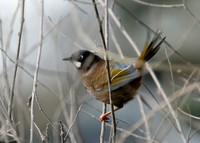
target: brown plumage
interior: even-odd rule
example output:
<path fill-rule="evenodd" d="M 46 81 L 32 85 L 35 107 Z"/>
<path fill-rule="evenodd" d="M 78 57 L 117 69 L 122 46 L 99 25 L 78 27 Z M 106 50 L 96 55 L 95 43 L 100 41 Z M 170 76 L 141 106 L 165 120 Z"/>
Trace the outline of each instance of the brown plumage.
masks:
<path fill-rule="evenodd" d="M 99 100 L 105 103 L 109 104 L 109 92 L 107 91 L 103 92 L 103 91 L 98 92 L 96 89 L 105 88 L 107 87 L 107 76 L 106 64 L 104 60 L 102 60 L 98 62 L 94 68 L 93 66 L 92 72 L 83 72 L 80 70 L 81 75 L 82 79 L 82 82 L 88 92 L 92 95 L 93 95 Z M 128 84 L 115 90 L 114 89 L 112 93 L 113 99 L 113 104 L 118 107 L 122 107 L 124 103 L 125 103 L 131 99 L 132 99 L 132 96 L 134 96 L 135 92 L 138 89 L 140 85 L 141 77 L 138 77 L 138 78 L 132 81 Z M 112 66 L 112 62 L 110 62 L 110 71 L 111 75 L 113 75 L 114 69 Z M 136 90 L 132 90 L 134 89 L 132 88 L 136 89 Z M 125 92 L 128 91 L 127 93 Z"/>
<path fill-rule="evenodd" d="M 112 82 L 111 88 L 112 92 L 112 99 L 113 105 L 117 107 L 115 111 L 123 107 L 124 104 L 133 99 L 137 91 L 141 84 L 142 79 L 143 69 L 144 63 L 152 58 L 156 54 L 165 38 L 164 38 L 157 44 L 159 38 L 159 34 L 154 37 L 154 38 L 143 50 L 141 54 L 137 60 L 130 63 L 123 60 L 115 61 L 110 61 L 110 70 Z M 106 63 L 104 59 L 103 59 L 91 52 L 86 50 L 81 50 L 71 55 L 71 57 L 62 60 L 70 60 L 77 68 L 81 76 L 83 84 L 88 92 L 92 95 L 96 97 L 96 99 L 105 103 L 108 104 L 110 103 L 109 98 L 108 84 L 107 75 Z M 112 112 L 108 112 L 100 116 L 99 120 L 102 121 Z"/>

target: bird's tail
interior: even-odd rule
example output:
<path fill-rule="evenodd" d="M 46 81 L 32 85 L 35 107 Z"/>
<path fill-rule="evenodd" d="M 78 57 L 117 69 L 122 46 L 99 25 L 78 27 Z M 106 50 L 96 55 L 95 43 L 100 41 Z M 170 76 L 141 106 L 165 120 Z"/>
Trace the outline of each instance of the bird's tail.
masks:
<path fill-rule="evenodd" d="M 157 33 L 154 37 L 152 41 L 148 44 L 146 44 L 138 59 L 137 58 L 136 67 L 137 69 L 141 69 L 143 67 L 144 63 L 151 59 L 158 51 L 160 48 L 160 46 L 165 39 L 167 37 L 165 37 L 159 42 L 158 42 L 160 37 L 160 33 Z"/>

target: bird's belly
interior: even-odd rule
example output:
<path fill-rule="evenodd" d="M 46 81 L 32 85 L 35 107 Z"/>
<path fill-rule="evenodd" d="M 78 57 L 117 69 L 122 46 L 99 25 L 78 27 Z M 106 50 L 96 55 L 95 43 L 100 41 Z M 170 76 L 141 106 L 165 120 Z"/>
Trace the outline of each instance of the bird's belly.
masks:
<path fill-rule="evenodd" d="M 133 99 L 137 91 L 141 84 L 141 77 L 138 78 L 123 86 L 118 88 L 119 89 L 113 90 L 112 91 L 112 99 L 113 105 L 117 106 L 118 107 L 123 107 L 123 105 L 132 99 Z M 95 96 L 97 100 L 101 101 L 107 104 L 110 104 L 109 97 L 109 92 L 107 91 L 103 91 L 105 92 L 96 92 L 90 93 Z"/>

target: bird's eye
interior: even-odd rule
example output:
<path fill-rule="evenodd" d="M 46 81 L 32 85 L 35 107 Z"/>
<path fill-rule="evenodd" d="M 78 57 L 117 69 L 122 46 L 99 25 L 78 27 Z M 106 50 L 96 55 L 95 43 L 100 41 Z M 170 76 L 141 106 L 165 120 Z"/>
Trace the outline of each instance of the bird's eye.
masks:
<path fill-rule="evenodd" d="M 78 61 L 82 61 L 84 57 L 83 55 L 80 55 L 78 59 Z"/>

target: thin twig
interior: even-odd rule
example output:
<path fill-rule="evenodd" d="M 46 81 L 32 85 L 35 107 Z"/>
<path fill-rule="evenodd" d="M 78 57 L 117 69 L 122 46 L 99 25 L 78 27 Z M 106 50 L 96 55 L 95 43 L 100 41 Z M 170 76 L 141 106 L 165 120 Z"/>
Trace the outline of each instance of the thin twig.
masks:
<path fill-rule="evenodd" d="M 151 7 L 167 8 L 183 8 L 184 6 L 184 4 L 173 4 L 169 5 L 163 4 L 155 4 L 147 2 L 146 2 L 139 0 L 132 0 L 132 1 L 140 4 L 143 5 Z"/>
<path fill-rule="evenodd" d="M 56 118 L 60 116 L 60 114 L 63 114 L 65 120 L 64 121 L 66 122 L 66 126 L 70 127 L 71 126 L 72 126 L 73 119 L 75 115 L 74 114 L 74 108 L 76 104 L 75 102 L 76 100 L 73 92 L 75 91 L 76 84 L 77 82 L 80 83 L 79 81 L 75 82 L 71 87 L 70 85 L 69 93 L 70 97 L 68 95 L 68 98 L 71 98 L 68 102 L 71 102 L 69 107 L 67 107 L 67 103 L 62 99 L 66 98 L 63 87 L 60 75 L 59 68 L 60 70 L 59 65 L 57 60 L 59 56 L 58 55 L 58 51 L 56 47 L 55 50 L 55 55 L 54 57 L 56 70 L 55 72 L 58 91 L 58 95 L 60 102 L 60 106 L 61 108 L 57 109 L 60 111 L 56 111 L 56 114 L 54 115 Z M 63 139 L 63 140 L 65 143 L 68 138 L 69 140 L 69 142 L 79 142 L 79 138 L 78 131 L 73 130 L 73 132 L 77 132 L 75 133 L 77 134 L 69 132 L 67 138 L 65 138 L 66 134 Z M 56 45 L 57 45 L 58 40 L 58 36 L 60 32 L 59 27 L 57 27 L 57 33 L 55 33 Z M 70 81 L 68 77 L 67 77 L 69 84 L 70 82 Z M 65 109 L 70 109 L 70 111 L 67 110 Z M 64 129 L 67 130 L 69 129 Z"/>
<path fill-rule="evenodd" d="M 136 96 L 137 100 L 138 100 L 139 108 L 141 112 L 144 122 L 145 129 L 146 131 L 146 135 L 148 143 L 152 142 L 150 141 L 152 140 L 150 134 L 151 136 L 150 131 L 149 124 L 148 123 L 148 119 L 147 121 L 144 109 L 140 96 Z"/>
<path fill-rule="evenodd" d="M 108 11 L 110 15 L 110 16 L 113 20 L 117 26 L 120 30 L 121 32 L 130 44 L 135 51 L 136 51 L 137 55 L 140 55 L 140 52 L 136 44 L 132 39 L 133 39 L 127 32 L 124 28 L 121 23 L 118 19 L 114 13 L 111 9 L 108 9 Z M 101 1 L 101 3 L 105 8 L 105 6 Z"/>
<path fill-rule="evenodd" d="M 116 50 L 117 50 L 119 55 L 120 55 L 120 58 L 124 58 L 124 56 L 121 48 L 118 42 L 114 32 L 113 29 L 113 28 L 111 25 L 110 27 L 111 35 L 110 33 L 111 37 L 111 38 L 115 46 Z"/>
<path fill-rule="evenodd" d="M 192 118 L 190 116 L 189 118 L 189 129 L 187 137 L 187 142 L 189 142 L 190 137 L 192 130 L 192 126 L 191 128 L 192 123 L 190 122 L 192 122 Z M 187 104 L 187 108 L 190 115 L 191 114 L 189 106 Z"/>
<path fill-rule="evenodd" d="M 18 137 L 17 132 L 15 129 L 15 127 L 12 120 L 12 112 L 13 102 L 14 96 L 15 84 L 17 73 L 18 65 L 18 61 L 21 47 L 22 35 L 23 28 L 24 24 L 24 14 L 25 4 L 25 0 L 22 0 L 21 3 L 21 19 L 20 23 L 21 21 L 20 29 L 18 35 L 18 42 L 17 53 L 15 62 L 15 66 L 14 71 L 12 84 L 10 96 L 10 99 L 8 107 L 8 121 L 10 124 L 11 125 L 14 136 L 18 143 L 19 142 L 20 142 Z M 14 14 L 13 20 L 13 22 L 16 17 Z M 16 9 L 17 12 L 18 8 L 18 6 Z M 12 29 L 11 32 L 9 33 L 12 33 Z M 13 24 L 12 21 L 11 24 Z"/>
<path fill-rule="evenodd" d="M 83 106 L 84 105 L 80 105 L 80 106 L 75 116 L 73 121 L 68 130 L 65 137 L 64 138 L 64 143 L 66 141 L 67 137 L 68 137 L 71 130 L 75 122 L 76 121 L 80 111 L 81 111 L 81 110 Z"/>
<path fill-rule="evenodd" d="M 59 133 L 59 132 L 57 128 L 55 127 L 53 123 L 49 118 L 45 112 L 44 112 L 42 107 L 38 99 L 37 93 L 35 96 L 36 102 L 40 111 L 48 122 L 46 129 L 46 135 L 47 139 L 48 137 L 47 133 L 49 124 L 51 125 L 56 132 L 58 135 Z M 29 100 L 32 101 L 32 99 Z"/>
<path fill-rule="evenodd" d="M 46 138 L 44 134 L 42 133 L 40 129 L 37 125 L 38 124 L 34 123 L 35 126 L 38 131 L 38 132 L 40 135 L 42 142 L 46 142 L 45 138 Z"/>
<path fill-rule="evenodd" d="M 153 138 L 153 140 L 157 140 L 156 139 L 158 135 L 161 131 L 165 131 L 164 130 L 162 127 L 162 126 L 166 120 L 169 120 L 171 124 L 169 126 L 168 125 L 166 130 L 165 128 L 166 133 L 167 131 L 166 136 L 170 130 L 171 129 L 173 124 L 169 119 L 169 117 L 170 113 L 166 113 L 164 116 L 164 117 L 160 123 L 161 124 L 157 125 L 158 127 L 156 131 L 155 129 L 155 134 Z M 168 130 L 168 128 L 169 128 L 169 129 Z"/>
<path fill-rule="evenodd" d="M 159 80 L 158 79 L 150 66 L 147 64 L 147 68 L 151 76 L 154 81 L 154 82 L 156 85 L 163 98 L 167 105 L 171 113 L 171 114 L 175 121 L 175 123 L 177 126 L 178 131 L 180 134 L 181 138 L 183 142 L 184 143 L 186 143 L 186 139 L 183 132 L 179 121 L 173 108 L 172 105 L 171 105 L 169 100 L 165 92 L 160 84 Z"/>
<path fill-rule="evenodd" d="M 200 121 L 200 117 L 192 115 L 184 111 L 180 108 L 178 108 L 178 111 L 186 116 L 188 116 L 190 118 Z"/>
<path fill-rule="evenodd" d="M 195 68 L 188 77 L 183 86 L 182 87 L 182 92 L 184 92 L 187 85 L 189 85 L 192 78 L 197 71 Z M 181 106 L 186 102 L 187 98 L 185 99 L 182 101 L 181 102 L 183 103 L 177 103 L 177 105 Z"/>
<path fill-rule="evenodd" d="M 4 47 L 3 38 L 4 34 L 3 36 L 2 26 L 2 22 L 0 19 L 1 27 L 1 31 L 0 35 L 1 39 L 0 38 L 1 42 L 1 48 L 4 49 L 5 49 L 5 51 L 9 50 L 10 45 L 11 43 L 11 39 L 13 31 L 14 24 L 20 7 L 20 1 L 18 1 L 17 7 L 15 9 L 13 13 L 13 15 L 9 24 L 9 28 L 7 32 L 6 31 L 7 35 L 7 39 L 6 37 L 7 40 L 6 41 L 5 48 L 2 47 Z M 10 93 L 10 84 L 8 79 L 7 64 L 5 54 L 4 56 L 2 52 L 3 69 L 3 71 L 4 77 L 3 75 L 3 80 L 5 84 L 6 89 L 5 94 L 6 103 L 9 103 L 10 97 L 9 99 Z"/>
<path fill-rule="evenodd" d="M 38 99 L 38 97 L 36 93 L 35 94 L 35 99 L 37 104 L 40 111 L 43 115 L 45 118 L 49 123 L 55 130 L 59 135 L 59 132 L 57 128 L 56 128 L 52 122 L 44 111 Z M 29 99 L 32 103 L 32 99 L 33 98 Z"/>
<path fill-rule="evenodd" d="M 52 94 L 57 95 L 53 90 L 48 87 L 38 79 L 37 80 L 38 84 L 39 84 L 45 88 L 52 93 Z M 19 68 L 23 71 L 29 76 L 32 78 L 34 78 L 34 77 L 31 73 L 18 63 L 18 68 Z M 4 49 L 0 48 L 0 51 L 1 49 L 2 53 L 4 53 L 4 55 L 11 61 L 9 62 L 15 63 L 15 62 L 7 53 Z"/>
<path fill-rule="evenodd" d="M 129 122 L 118 118 L 115 118 L 119 121 L 121 122 L 119 123 L 123 123 L 129 127 L 132 126 L 132 123 L 127 123 Z M 83 103 L 88 106 L 89 107 L 90 107 L 96 111 L 98 112 L 102 112 L 100 110 L 89 104 L 85 102 Z M 146 135 L 145 131 L 140 128 L 138 128 L 138 131 L 145 135 Z"/>
<path fill-rule="evenodd" d="M 60 127 L 60 142 L 62 143 L 66 142 L 64 140 L 64 127 L 62 121 L 59 121 Z"/>
<path fill-rule="evenodd" d="M 7 69 L 8 71 L 7 66 L 6 57 L 4 53 L 2 52 L 1 51 L 2 57 L 3 68 L 2 77 L 3 77 L 2 79 L 3 83 L 2 81 L 2 87 L 4 87 L 5 91 L 4 89 L 4 93 L 2 93 L 2 98 L 5 97 L 6 104 L 7 103 L 9 103 L 9 85 L 10 85 L 9 83 Z M 1 17 L 0 20 L 0 49 L 3 48 L 4 44 L 3 41 L 3 28 Z M 5 112 L 7 115 L 8 116 L 7 110 L 5 107 L 5 111 L 7 112 Z M 2 104 L 4 105 L 3 101 Z"/>
<path fill-rule="evenodd" d="M 109 60 L 108 60 L 109 58 L 107 54 L 107 52 L 109 49 L 109 21 L 108 6 L 108 1 L 110 0 L 105 0 L 105 4 L 106 6 L 104 11 L 105 23 L 105 34 L 104 38 L 105 38 L 106 47 L 104 47 L 105 49 L 106 60 L 107 72 L 107 78 L 109 81 L 108 85 L 109 89 L 109 97 L 110 105 L 111 109 L 110 107 L 112 118 L 112 143 L 115 143 L 116 141 L 116 125 L 117 127 L 116 123 L 114 109 L 113 100 L 111 88 L 111 78 L 110 69 Z"/>
<path fill-rule="evenodd" d="M 195 82 L 195 83 L 188 85 L 185 89 L 183 93 L 182 90 L 182 89 L 177 90 L 170 96 L 169 97 L 169 102 L 172 103 L 174 101 L 178 98 L 184 95 L 185 94 L 190 93 L 198 88 L 198 86 L 200 83 L 200 82 Z M 166 107 L 167 105 L 166 101 L 162 101 L 160 104 L 160 105 L 155 106 L 151 111 L 146 114 L 146 119 L 149 120 L 153 117 L 154 117 L 155 113 Z M 136 124 L 135 122 L 134 126 L 130 127 L 129 132 L 133 132 L 137 129 L 142 125 L 144 124 L 144 120 L 142 119 L 143 120 L 139 120 Z M 126 137 L 123 138 L 127 138 L 128 135 L 121 135 Z M 118 142 L 124 142 L 124 140 L 122 139 Z"/>
<path fill-rule="evenodd" d="M 192 139 L 196 133 L 197 134 L 200 130 L 200 128 L 199 128 L 195 130 L 191 135 L 189 139 L 189 142 L 191 138 Z M 198 135 L 199 135 L 199 134 L 198 133 Z"/>
<path fill-rule="evenodd" d="M 145 83 L 142 84 L 144 87 L 149 93 L 157 103 L 160 107 L 161 106 L 161 102 L 160 104 L 159 102 L 155 97 L 151 91 L 147 86 Z M 174 124 L 174 120 L 173 120 L 167 116 L 169 118 L 167 118 L 169 121 L 173 126 L 177 131 L 177 128 Z M 167 115 L 168 113 L 166 111 L 161 108 L 162 109 L 160 109 L 163 114 L 163 115 Z"/>
<path fill-rule="evenodd" d="M 13 13 L 13 15 L 9 24 L 9 28 L 7 32 L 7 35 L 8 33 L 6 40 L 7 38 L 5 45 L 5 51 L 9 50 L 10 48 L 11 40 L 13 32 L 13 30 L 16 18 L 17 18 L 18 11 L 20 7 L 20 5 L 23 6 L 19 3 L 21 2 L 19 0 L 16 8 Z M 22 25 L 22 22 L 21 23 Z"/>
<path fill-rule="evenodd" d="M 8 108 L 8 110 L 9 119 L 12 123 L 12 111 L 13 101 L 14 95 L 15 85 L 17 73 L 18 67 L 18 63 L 20 52 L 22 39 L 23 31 L 24 23 L 25 19 L 24 15 L 25 5 L 25 0 L 20 1 L 22 2 L 21 5 L 22 10 L 21 11 L 21 22 L 20 20 L 21 24 L 20 29 L 18 35 L 18 40 L 17 53 L 15 63 L 15 65 L 13 79 L 11 90 L 10 100 Z"/>
<path fill-rule="evenodd" d="M 118 4 L 118 6 L 124 10 L 132 17 L 140 24 L 146 28 L 148 30 L 155 34 L 157 33 L 153 30 L 153 29 L 143 22 L 133 14 L 124 6 L 120 3 L 121 2 L 116 1 L 116 4 Z M 190 62 L 175 49 L 170 43 L 165 40 L 164 42 L 173 52 L 175 54 L 184 62 L 189 66 L 193 68 L 199 68 L 197 67 Z M 110 9 L 109 12 L 110 15 L 113 19 L 118 27 L 120 28 L 121 24 L 120 26 L 120 22 L 118 22 L 118 20 L 114 14 Z M 126 36 L 124 32 L 124 31 L 122 31 L 122 35 L 123 33 L 128 40 L 130 38 Z M 137 54 L 138 54 L 139 51 L 135 50 L 135 47 L 133 47 Z M 133 46 L 135 45 L 130 44 Z M 123 30 L 123 26 L 122 29 Z"/>
<path fill-rule="evenodd" d="M 103 44 L 103 46 L 105 50 L 105 57 L 107 73 L 108 85 L 109 93 L 109 97 L 111 109 L 112 121 L 113 129 L 112 127 L 113 132 L 112 136 L 113 140 L 111 141 L 115 142 L 116 134 L 116 122 L 115 118 L 114 109 L 112 98 L 111 83 L 112 85 L 111 80 L 110 68 L 107 51 L 109 47 L 109 38 L 108 40 L 109 35 L 108 28 L 109 24 L 108 19 L 108 5 L 107 0 L 105 4 L 107 6 L 103 7 L 105 8 L 105 30 L 106 35 L 104 35 L 102 25 L 102 20 L 100 18 L 99 14 L 95 0 L 93 0 L 93 4 L 95 11 L 98 22 L 99 28 L 99 30 Z"/>
<path fill-rule="evenodd" d="M 183 0 L 184 9 L 195 19 L 198 24 L 200 24 L 200 21 L 198 19 L 192 12 L 188 7 L 186 3 L 187 0 Z"/>
<path fill-rule="evenodd" d="M 49 129 L 49 123 L 47 123 L 45 131 L 46 142 L 48 143 L 49 141 L 48 131 Z"/>
<path fill-rule="evenodd" d="M 168 55 L 168 53 L 166 47 L 164 47 L 165 52 L 167 61 L 168 62 L 169 68 L 170 73 L 172 82 L 173 91 L 175 91 L 175 82 L 172 68 L 172 64 Z"/>
<path fill-rule="evenodd" d="M 33 81 L 33 86 L 31 98 L 31 120 L 30 135 L 30 143 L 33 143 L 33 135 L 34 119 L 34 102 L 37 86 L 38 73 L 39 73 L 40 62 L 42 50 L 43 42 L 43 34 L 44 18 L 44 0 L 42 0 L 40 1 L 41 5 L 41 11 L 40 26 L 40 32 L 41 30 L 40 37 L 40 44 L 38 48 L 37 59 L 36 63 L 36 67 Z"/>
<path fill-rule="evenodd" d="M 7 133 L 13 130 L 12 128 L 8 129 L 6 131 L 2 131 L 0 132 L 0 136 L 2 136 L 2 135 Z M 14 125 L 15 126 L 17 126 L 21 123 L 19 122 Z"/>
<path fill-rule="evenodd" d="M 100 139 L 100 143 L 104 143 L 104 139 L 105 129 L 105 122 L 104 120 L 101 124 L 101 128 Z M 104 103 L 102 107 L 102 114 L 106 113 L 106 103 Z"/>
<path fill-rule="evenodd" d="M 117 130 L 127 135 L 127 136 L 131 136 L 141 140 L 147 141 L 147 138 L 140 135 L 135 134 L 130 131 L 124 129 L 119 127 L 116 127 Z M 91 117 L 96 120 L 98 120 L 98 118 L 92 114 L 87 111 L 83 109 L 82 111 L 87 114 Z M 111 127 L 112 127 L 112 125 L 106 122 L 106 126 Z M 153 143 L 158 143 L 158 141 L 157 141 L 153 140 L 155 141 L 151 140 Z M 115 142 L 121 143 L 123 143 L 119 141 L 121 140 Z"/>

